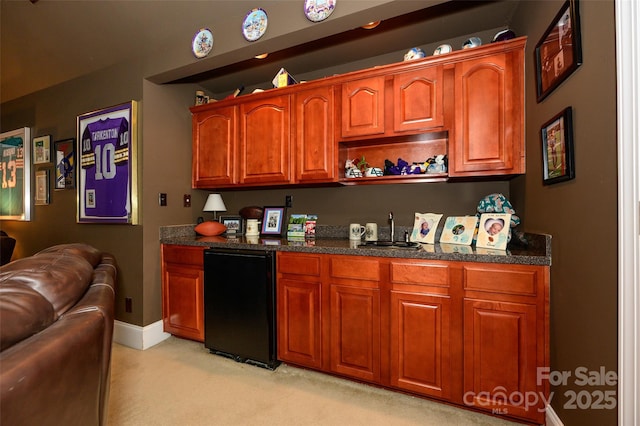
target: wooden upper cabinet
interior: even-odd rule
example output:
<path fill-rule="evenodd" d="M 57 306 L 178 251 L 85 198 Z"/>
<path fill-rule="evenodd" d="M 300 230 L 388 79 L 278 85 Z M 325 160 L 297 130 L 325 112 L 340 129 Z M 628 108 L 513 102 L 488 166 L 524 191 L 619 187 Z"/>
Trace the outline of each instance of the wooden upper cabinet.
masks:
<path fill-rule="evenodd" d="M 342 103 L 341 136 L 347 138 L 361 136 L 366 136 L 382 134 L 385 132 L 385 80 L 384 76 L 379 76 L 344 82 L 341 86 L 341 105 Z"/>
<path fill-rule="evenodd" d="M 443 127 L 444 123 L 443 104 L 443 66 L 434 66 L 413 71 L 400 73 L 393 76 L 393 131 L 398 132 L 435 129 Z"/>
<path fill-rule="evenodd" d="M 524 153 L 524 92 L 523 49 L 459 62 L 455 66 L 454 91 L 454 125 L 449 134 L 449 176 L 457 176 L 506 175 L 524 173 L 525 169 Z"/>
<path fill-rule="evenodd" d="M 333 86 L 323 86 L 303 91 L 293 94 L 295 114 L 294 122 L 295 138 L 295 181 L 299 183 L 328 182 L 336 180 L 336 145 L 334 141 L 334 95 Z"/>
<path fill-rule="evenodd" d="M 282 95 L 256 101 L 240 103 L 240 155 L 239 164 L 240 170 L 239 183 L 244 184 L 276 184 L 289 183 L 291 178 L 290 153 L 290 95 Z"/>
<path fill-rule="evenodd" d="M 236 105 L 218 108 L 203 111 L 192 114 L 192 130 L 193 134 L 192 143 L 193 154 L 192 165 L 192 188 L 208 188 L 236 184 L 236 169 L 237 109 Z"/>

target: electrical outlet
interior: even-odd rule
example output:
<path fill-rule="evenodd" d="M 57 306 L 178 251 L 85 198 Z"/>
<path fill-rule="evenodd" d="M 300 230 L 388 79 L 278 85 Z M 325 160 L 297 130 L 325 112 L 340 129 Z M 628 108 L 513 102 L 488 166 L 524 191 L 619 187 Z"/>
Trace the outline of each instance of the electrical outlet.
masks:
<path fill-rule="evenodd" d="M 292 206 L 292 200 L 293 196 L 291 195 L 286 195 L 285 198 L 285 205 L 287 208 L 291 208 Z"/>
<path fill-rule="evenodd" d="M 162 206 L 167 206 L 167 194 L 165 193 L 159 193 L 159 205 Z"/>
<path fill-rule="evenodd" d="M 128 313 L 132 313 L 132 298 L 128 297 L 126 298 L 125 299 L 125 312 Z"/>

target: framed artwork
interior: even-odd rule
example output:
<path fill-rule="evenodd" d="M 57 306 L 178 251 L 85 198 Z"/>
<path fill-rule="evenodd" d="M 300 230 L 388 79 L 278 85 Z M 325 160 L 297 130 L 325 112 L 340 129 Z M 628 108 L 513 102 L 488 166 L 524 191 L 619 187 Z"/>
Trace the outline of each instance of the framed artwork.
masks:
<path fill-rule="evenodd" d="M 78 208 L 77 223 L 105 223 L 138 224 L 137 175 L 137 102 L 131 101 L 119 105 L 79 115 L 77 121 L 78 152 L 80 153 L 80 167 L 78 167 L 78 186 L 77 190 Z"/>
<path fill-rule="evenodd" d="M 505 250 L 507 245 L 510 227 L 511 215 L 510 213 L 483 213 L 480 217 L 476 247 L 501 250 Z"/>
<path fill-rule="evenodd" d="M 575 178 L 572 115 L 572 107 L 567 108 L 544 124 L 542 126 L 541 131 L 543 170 L 543 184 L 547 185 L 569 180 Z"/>
<path fill-rule="evenodd" d="M 262 222 L 261 235 L 281 235 L 283 230 L 283 226 L 285 211 L 285 207 L 264 207 Z"/>
<path fill-rule="evenodd" d="M 76 175 L 75 171 L 76 167 L 75 150 L 75 137 L 63 140 L 57 141 L 54 143 L 55 179 L 54 189 L 71 189 L 75 188 Z"/>
<path fill-rule="evenodd" d="M 476 231 L 478 220 L 477 216 L 452 216 L 446 218 L 442 233 L 439 242 L 442 243 L 466 245 L 470 245 L 471 244 L 476 233 Z"/>
<path fill-rule="evenodd" d="M 439 223 L 443 215 L 442 214 L 426 213 L 423 214 L 419 213 L 415 213 L 414 226 L 410 238 L 410 242 L 417 242 L 421 243 L 434 244 L 436 231 Z"/>
<path fill-rule="evenodd" d="M 47 205 L 50 203 L 49 178 L 49 170 L 44 169 L 36 171 L 35 176 L 35 186 L 36 190 L 35 197 L 35 205 Z"/>
<path fill-rule="evenodd" d="M 537 92 L 537 103 L 541 102 L 545 98 L 582 64 L 582 55 L 580 25 L 578 0 L 567 0 L 554 18 L 535 48 L 535 57 Z"/>
<path fill-rule="evenodd" d="M 51 160 L 50 153 L 51 149 L 50 145 L 51 141 L 51 135 L 47 135 L 39 137 L 33 139 L 33 164 L 49 163 Z"/>
<path fill-rule="evenodd" d="M 220 223 L 226 226 L 227 230 L 226 229 L 226 234 L 242 235 L 244 233 L 243 224 L 243 220 L 241 216 L 221 215 L 219 219 Z"/>
<path fill-rule="evenodd" d="M 2 176 L 0 191 L 0 220 L 8 220 L 29 221 L 31 217 L 31 162 L 29 145 L 31 140 L 29 127 L 18 129 L 0 134 L 0 150 L 1 156 L 0 169 Z"/>

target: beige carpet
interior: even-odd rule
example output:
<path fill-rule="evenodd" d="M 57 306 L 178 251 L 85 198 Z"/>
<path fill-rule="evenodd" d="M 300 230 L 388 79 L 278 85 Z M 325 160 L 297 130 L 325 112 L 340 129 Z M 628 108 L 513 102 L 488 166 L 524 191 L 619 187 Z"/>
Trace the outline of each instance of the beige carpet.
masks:
<path fill-rule="evenodd" d="M 270 425 L 287 426 L 320 425 L 324 426 L 431 425 L 483 425 L 490 426 L 515 424 L 501 419 L 329 376 L 284 365 L 273 371 L 240 363 L 212 354 L 200 343 L 173 337 L 147 350 L 141 351 L 115 344 L 113 348 L 108 426 L 178 425 L 183 426 L 216 425 Z"/>

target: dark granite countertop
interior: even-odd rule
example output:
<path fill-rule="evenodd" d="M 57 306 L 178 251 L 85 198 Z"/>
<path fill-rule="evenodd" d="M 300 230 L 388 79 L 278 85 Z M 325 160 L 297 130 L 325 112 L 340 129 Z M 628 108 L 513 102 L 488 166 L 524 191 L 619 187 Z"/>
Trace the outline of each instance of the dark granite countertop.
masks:
<path fill-rule="evenodd" d="M 313 253 L 403 258 L 454 261 L 479 262 L 532 265 L 551 265 L 551 236 L 544 234 L 525 234 L 525 243 L 510 243 L 506 250 L 497 250 L 450 244 L 422 244 L 418 249 L 369 247 L 359 247 L 357 242 L 348 241 L 346 227 L 334 226 L 318 226 L 316 239 L 300 241 L 290 241 L 285 238 L 272 237 L 222 236 L 207 237 L 197 235 L 193 229 L 195 225 L 175 225 L 160 227 L 160 243 L 168 244 L 266 250 Z M 388 238 L 382 231 L 379 236 L 381 240 Z M 399 236 L 406 230 L 399 226 Z"/>

